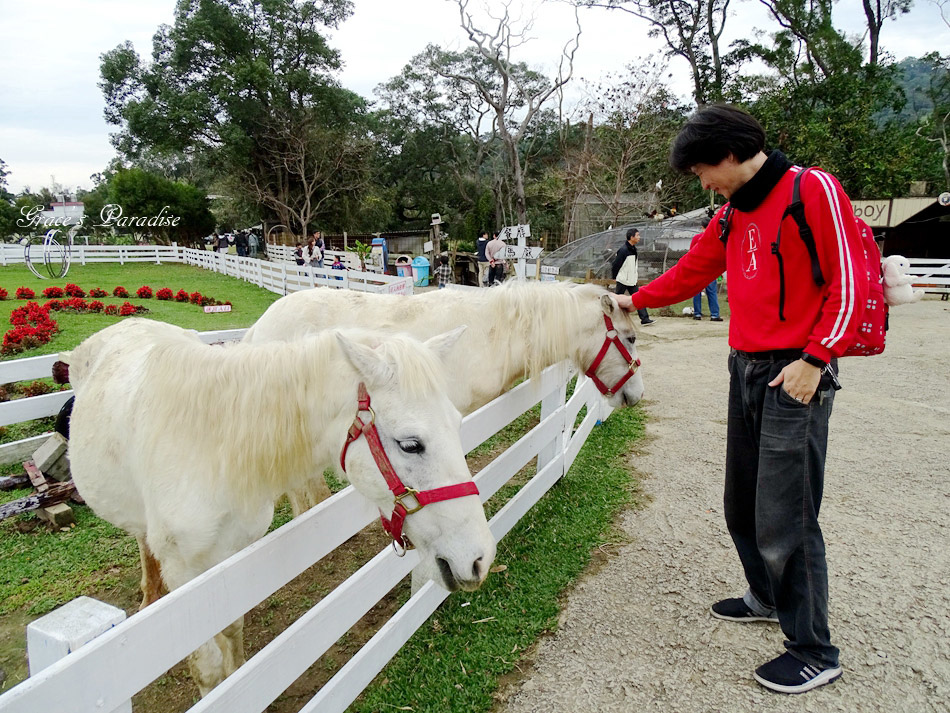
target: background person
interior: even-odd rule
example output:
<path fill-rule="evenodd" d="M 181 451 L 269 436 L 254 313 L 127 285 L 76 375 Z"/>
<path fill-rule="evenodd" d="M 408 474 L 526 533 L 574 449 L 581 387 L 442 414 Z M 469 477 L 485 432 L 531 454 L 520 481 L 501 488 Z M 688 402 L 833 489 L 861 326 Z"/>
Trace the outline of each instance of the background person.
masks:
<path fill-rule="evenodd" d="M 785 638 L 786 652 L 754 670 L 755 681 L 777 692 L 802 693 L 840 678 L 839 650 L 832 644 L 828 622 L 828 579 L 824 542 L 818 520 L 823 491 L 829 420 L 836 386 L 836 360 L 854 340 L 867 288 L 863 251 L 848 197 L 834 177 L 815 168 L 801 180 L 801 196 L 825 282 L 819 287 L 812 276 L 811 260 L 793 221 L 783 224 L 780 262 L 770 249 L 791 198 L 794 179 L 799 170 L 780 151 L 764 152 L 766 134 L 756 119 L 733 106 L 717 105 L 701 108 L 688 120 L 672 144 L 670 162 L 674 169 L 698 175 L 704 190 L 714 190 L 728 200 L 731 211 L 721 208 L 694 245 L 671 269 L 620 304 L 626 309 L 670 305 L 695 294 L 725 270 L 730 287 L 730 377 L 723 512 L 749 586 L 743 597 L 720 600 L 711 606 L 712 616 L 734 622 L 779 621 Z M 728 241 L 721 241 L 724 225 L 729 226 Z"/>
<path fill-rule="evenodd" d="M 489 260 L 486 254 L 486 248 L 488 244 L 488 231 L 483 231 L 479 236 L 476 243 L 478 273 L 477 278 L 479 287 L 485 287 L 489 285 L 488 278 L 490 265 Z"/>
<path fill-rule="evenodd" d="M 501 284 L 505 278 L 505 261 L 506 245 L 496 232 L 493 238 L 486 246 L 486 256 L 489 261 L 489 265 L 488 282 L 489 286 L 496 284 Z"/>
<path fill-rule="evenodd" d="M 636 246 L 640 239 L 639 229 L 629 228 L 626 234 L 626 240 L 617 253 L 612 264 L 612 278 L 616 280 L 615 293 L 621 295 L 628 293 L 632 294 L 637 292 L 638 272 L 638 254 Z M 642 325 L 652 324 L 656 321 L 650 318 L 646 309 L 641 308 L 637 310 Z"/>
<path fill-rule="evenodd" d="M 694 320 L 702 320 L 702 296 L 704 291 L 706 295 L 709 308 L 711 321 L 719 322 L 723 321 L 720 315 L 718 299 L 718 277 L 693 298 L 693 316 Z M 692 239 L 690 247 L 692 248 L 696 243 L 701 234 L 699 234 Z"/>

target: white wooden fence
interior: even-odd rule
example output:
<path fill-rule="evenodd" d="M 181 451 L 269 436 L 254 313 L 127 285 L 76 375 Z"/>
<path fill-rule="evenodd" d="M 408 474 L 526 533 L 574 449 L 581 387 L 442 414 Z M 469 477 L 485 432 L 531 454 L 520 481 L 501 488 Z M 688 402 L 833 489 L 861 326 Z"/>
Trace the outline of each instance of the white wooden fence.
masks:
<path fill-rule="evenodd" d="M 103 262 L 117 262 L 121 264 L 137 262 L 191 264 L 244 280 L 281 295 L 320 286 L 396 294 L 413 294 L 412 278 L 348 270 L 332 270 L 328 265 L 324 268 L 312 268 L 308 266 L 297 266 L 292 260 L 282 259 L 271 261 L 182 247 L 174 244 L 169 246 L 122 246 L 76 245 L 72 247 L 72 262 L 82 265 Z M 24 264 L 24 246 L 13 244 L 0 244 L 0 265 Z M 42 275 L 43 245 L 31 245 L 30 251 L 31 260 Z"/>
<path fill-rule="evenodd" d="M 114 710 L 204 642 L 379 517 L 375 508 L 350 487 L 307 512 L 0 696 L 0 713 L 70 712 L 102 713 Z M 570 368 L 562 362 L 464 418 L 461 433 L 463 448 L 467 453 L 540 401 L 542 421 L 475 476 L 483 503 L 537 456 L 536 475 L 490 520 L 491 531 L 499 541 L 568 469 L 595 424 L 609 414 L 609 407 L 589 380 L 581 376 L 569 401 L 565 397 Z M 389 546 L 323 599 L 190 710 L 196 712 L 252 713 L 262 711 L 413 568 L 418 559 L 414 551 L 399 559 Z M 374 635 L 302 709 L 309 713 L 343 711 L 449 594 L 439 586 L 429 581 Z M 587 413 L 575 430 L 574 424 L 583 407 Z M 44 408 L 51 411 L 53 402 L 44 402 Z M 34 366 L 17 366 L 27 372 Z"/>
<path fill-rule="evenodd" d="M 909 258 L 910 267 L 906 273 L 915 277 L 913 287 L 922 289 L 926 292 L 950 294 L 950 259 L 933 259 Z"/>

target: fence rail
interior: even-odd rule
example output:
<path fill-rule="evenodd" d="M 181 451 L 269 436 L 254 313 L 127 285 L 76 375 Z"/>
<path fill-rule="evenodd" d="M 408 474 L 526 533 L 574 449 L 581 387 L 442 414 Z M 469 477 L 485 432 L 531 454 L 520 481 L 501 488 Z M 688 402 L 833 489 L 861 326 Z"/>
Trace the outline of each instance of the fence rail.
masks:
<path fill-rule="evenodd" d="M 65 710 L 88 713 L 114 710 L 197 647 L 379 517 L 372 505 L 349 487 L 181 587 L 1 696 L 1 713 Z M 580 377 L 570 400 L 564 398 L 571 368 L 565 362 L 551 367 L 465 418 L 460 433 L 466 453 L 541 401 L 541 422 L 475 476 L 483 503 L 535 457 L 539 460 L 535 475 L 491 520 L 490 529 L 500 540 L 567 470 L 596 422 L 609 414 L 609 408 L 587 377 Z M 418 559 L 414 551 L 399 559 L 388 546 L 191 709 L 195 712 L 220 711 L 252 713 L 262 711 L 413 568 Z M 431 581 L 421 588 L 305 706 L 304 711 L 343 711 L 449 594 Z M 574 429 L 576 416 L 586 406 L 586 418 Z"/>
<path fill-rule="evenodd" d="M 318 286 L 395 294 L 412 294 L 413 283 L 411 278 L 364 272 L 355 269 L 337 270 L 299 266 L 287 258 L 286 252 L 274 251 L 275 260 L 265 260 L 183 247 L 173 244 L 168 246 L 137 245 L 127 246 L 74 245 L 71 249 L 71 260 L 79 264 L 117 262 L 121 264 L 138 262 L 190 264 L 250 282 L 270 291 L 283 295 Z M 0 265 L 23 264 L 25 260 L 23 245 L 0 244 Z M 36 264 L 43 261 L 44 249 L 43 245 L 30 245 L 30 260 Z M 59 252 L 53 251 L 54 259 L 59 260 Z M 268 246 L 268 255 L 274 250 L 273 246 Z"/>
<path fill-rule="evenodd" d="M 922 289 L 926 292 L 950 294 L 950 259 L 931 259 L 909 258 L 910 267 L 906 273 L 914 277 L 913 287 Z"/>

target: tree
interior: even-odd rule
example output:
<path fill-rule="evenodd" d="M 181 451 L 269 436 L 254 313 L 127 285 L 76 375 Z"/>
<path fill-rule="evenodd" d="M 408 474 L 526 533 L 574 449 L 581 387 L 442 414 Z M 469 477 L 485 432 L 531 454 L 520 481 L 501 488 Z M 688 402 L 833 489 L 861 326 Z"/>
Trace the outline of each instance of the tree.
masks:
<path fill-rule="evenodd" d="M 262 196 L 276 193 L 260 186 L 278 185 L 286 200 L 264 204 L 303 233 L 308 227 L 285 206 L 326 199 L 315 194 L 291 200 L 294 194 L 304 194 L 315 185 L 325 187 L 346 179 L 341 173 L 315 182 L 291 171 L 272 173 L 283 157 L 299 153 L 299 141 L 293 129 L 318 121 L 321 129 L 346 132 L 361 121 L 366 105 L 358 96 L 339 87 L 330 74 L 339 68 L 339 54 L 328 46 L 321 28 L 335 27 L 352 11 L 350 0 L 203 0 L 197 3 L 179 0 L 173 26 L 160 26 L 153 42 L 153 62 L 143 65 L 128 41 L 102 56 L 101 85 L 106 101 L 106 119 L 122 128 L 113 137 L 113 142 L 126 159 L 139 160 L 146 156 L 181 156 L 206 163 L 215 174 L 253 177 L 253 181 L 241 182 L 244 189 Z"/>
<path fill-rule="evenodd" d="M 17 227 L 16 222 L 20 216 L 13 204 L 14 196 L 7 190 L 7 178 L 9 172 L 4 161 L 0 158 L 0 239 L 6 238 L 16 232 Z"/>
<path fill-rule="evenodd" d="M 83 195 L 85 210 L 84 228 L 94 233 L 120 233 L 147 236 L 167 245 L 171 241 L 203 248 L 203 239 L 215 228 L 215 220 L 209 209 L 209 202 L 204 192 L 189 184 L 169 180 L 138 168 L 117 170 L 109 179 Z"/>
<path fill-rule="evenodd" d="M 932 105 L 932 112 L 922 118 L 915 135 L 938 147 L 945 189 L 950 191 L 950 55 L 943 56 L 938 53 L 932 53 L 921 59 L 930 66 L 931 71 L 928 85 L 922 92 Z"/>
<path fill-rule="evenodd" d="M 511 53 L 527 41 L 532 24 L 530 20 L 519 28 L 514 26 L 507 2 L 500 17 L 492 17 L 494 28 L 488 31 L 478 28 L 468 10 L 469 0 L 457 0 L 461 25 L 473 46 L 463 53 L 442 51 L 434 53 L 431 69 L 442 77 L 470 90 L 491 109 L 494 128 L 506 151 L 517 220 L 521 223 L 527 222 L 524 173 L 520 145 L 544 103 L 569 82 L 573 74 L 573 59 L 578 47 L 581 29 L 575 6 L 575 36 L 564 45 L 560 59 L 558 76 L 552 82 L 523 63 L 513 62 Z"/>
<path fill-rule="evenodd" d="M 874 65 L 878 63 L 880 51 L 880 36 L 884 21 L 889 18 L 894 20 L 898 15 L 908 13 L 914 0 L 863 0 L 863 5 L 867 21 L 869 42 L 869 64 Z"/>
<path fill-rule="evenodd" d="M 625 12 L 649 23 L 651 36 L 662 38 L 667 46 L 669 56 L 685 59 L 689 64 L 693 83 L 693 96 L 697 106 L 723 100 L 729 78 L 738 70 L 738 56 L 722 54 L 720 43 L 729 9 L 730 0 L 609 0 L 577 0 L 582 5 L 588 7 L 598 7 Z"/>

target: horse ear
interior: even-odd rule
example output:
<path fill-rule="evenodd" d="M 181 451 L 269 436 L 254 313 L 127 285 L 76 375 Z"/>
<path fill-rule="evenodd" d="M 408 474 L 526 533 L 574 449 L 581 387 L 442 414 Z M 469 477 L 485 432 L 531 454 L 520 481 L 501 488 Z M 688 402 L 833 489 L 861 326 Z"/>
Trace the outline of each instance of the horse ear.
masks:
<path fill-rule="evenodd" d="M 613 314 L 618 307 L 613 297 L 609 294 L 604 294 L 601 298 L 601 302 L 602 308 L 604 313 L 609 316 Z"/>
<path fill-rule="evenodd" d="M 447 362 L 451 353 L 461 336 L 467 328 L 467 325 L 462 325 L 450 331 L 436 336 L 426 340 L 425 344 L 436 353 L 442 362 Z"/>
<path fill-rule="evenodd" d="M 336 336 L 343 352 L 352 365 L 362 377 L 373 384 L 390 383 L 395 381 L 395 374 L 392 369 L 371 347 L 354 341 L 338 333 Z"/>

